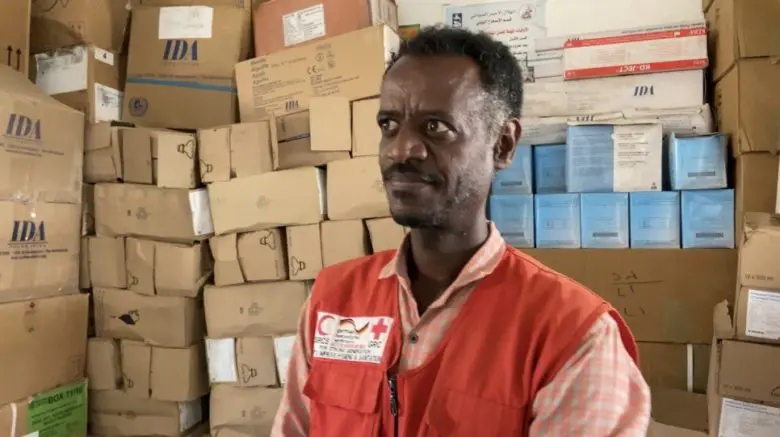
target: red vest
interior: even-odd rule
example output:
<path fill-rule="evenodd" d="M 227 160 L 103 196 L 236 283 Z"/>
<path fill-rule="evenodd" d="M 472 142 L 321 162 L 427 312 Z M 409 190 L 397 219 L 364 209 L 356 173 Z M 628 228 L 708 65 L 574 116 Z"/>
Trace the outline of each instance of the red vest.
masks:
<path fill-rule="evenodd" d="M 513 437 L 526 436 L 532 419 L 531 409 L 536 393 L 551 381 L 581 343 L 582 338 L 598 317 L 608 311 L 619 325 L 626 350 L 636 361 L 637 349 L 633 337 L 619 314 L 597 295 L 566 277 L 552 271 L 515 249 L 508 248 L 494 272 L 480 282 L 446 332 L 438 347 L 419 368 L 396 374 L 402 344 L 397 277 L 379 278 L 382 268 L 393 259 L 393 251 L 354 260 L 323 270 L 318 277 L 311 301 L 309 347 L 313 349 L 318 327 L 318 313 L 323 312 L 346 317 L 388 317 L 393 318 L 380 363 L 358 362 L 312 357 L 310 374 L 303 391 L 312 401 L 310 436 L 315 437 Z M 366 326 L 365 332 L 357 334 L 372 335 Z"/>

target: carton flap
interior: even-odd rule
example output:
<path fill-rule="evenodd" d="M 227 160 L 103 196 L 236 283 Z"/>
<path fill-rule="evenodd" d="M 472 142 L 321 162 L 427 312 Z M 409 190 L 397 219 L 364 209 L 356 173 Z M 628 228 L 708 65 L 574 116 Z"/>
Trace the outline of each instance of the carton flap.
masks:
<path fill-rule="evenodd" d="M 45 104 L 49 104 L 65 111 L 81 114 L 82 113 L 60 102 L 49 96 L 34 84 L 27 79 L 24 75 L 13 69 L 4 65 L 0 65 L 0 92 L 8 93 L 19 97 L 28 98 L 37 100 Z"/>

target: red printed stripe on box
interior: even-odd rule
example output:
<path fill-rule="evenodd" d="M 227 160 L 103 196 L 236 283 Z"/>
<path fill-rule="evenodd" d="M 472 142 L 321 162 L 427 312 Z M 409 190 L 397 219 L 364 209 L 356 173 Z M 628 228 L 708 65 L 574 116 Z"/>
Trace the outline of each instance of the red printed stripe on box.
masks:
<path fill-rule="evenodd" d="M 630 74 L 636 74 L 655 73 L 677 71 L 698 69 L 702 69 L 708 67 L 708 58 L 698 59 L 645 63 L 637 64 L 608 66 L 571 70 L 565 71 L 565 79 L 580 79 L 615 76 Z"/>
<path fill-rule="evenodd" d="M 653 40 L 666 39 L 682 38 L 700 36 L 706 36 L 706 26 L 696 26 L 696 27 L 662 31 L 609 36 L 594 38 L 587 38 L 567 40 L 564 44 L 564 48 L 575 48 L 625 43 L 649 41 Z"/>

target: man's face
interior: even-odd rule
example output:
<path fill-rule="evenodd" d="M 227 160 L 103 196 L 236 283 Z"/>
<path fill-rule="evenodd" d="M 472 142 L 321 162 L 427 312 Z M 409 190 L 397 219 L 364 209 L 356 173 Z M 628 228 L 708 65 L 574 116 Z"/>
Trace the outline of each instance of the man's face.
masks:
<path fill-rule="evenodd" d="M 482 89 L 478 66 L 469 58 L 460 56 L 420 57 L 406 57 L 400 59 L 387 73 L 382 85 L 378 122 L 382 131 L 380 147 L 380 165 L 392 216 L 399 224 L 414 228 L 457 229 L 473 221 L 476 214 L 484 213 L 484 206 L 494 171 L 494 149 L 500 134 L 486 123 L 484 112 L 490 110 L 489 95 Z"/>

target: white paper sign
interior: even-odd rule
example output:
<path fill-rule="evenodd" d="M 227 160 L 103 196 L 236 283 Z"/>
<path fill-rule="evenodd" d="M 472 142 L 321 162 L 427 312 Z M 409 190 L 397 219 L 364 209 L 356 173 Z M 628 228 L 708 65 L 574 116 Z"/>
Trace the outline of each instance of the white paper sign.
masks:
<path fill-rule="evenodd" d="M 87 50 L 85 46 L 77 46 L 68 51 L 64 51 L 53 54 L 44 53 L 35 55 L 36 67 L 36 78 L 35 82 L 47 95 L 54 95 L 78 91 L 86 90 L 88 85 L 88 67 Z"/>
<path fill-rule="evenodd" d="M 324 7 L 322 3 L 284 15 L 282 18 L 285 46 L 290 46 L 321 37 L 326 35 Z"/>
<path fill-rule="evenodd" d="M 95 122 L 120 120 L 121 116 L 122 101 L 123 93 L 113 88 L 97 83 L 94 84 L 95 92 L 94 98 L 95 100 Z"/>
<path fill-rule="evenodd" d="M 161 8 L 159 12 L 158 35 L 158 39 L 208 39 L 212 38 L 212 33 L 214 8 L 206 6 L 173 6 Z"/>
<path fill-rule="evenodd" d="M 746 326 L 745 335 L 753 337 L 771 340 L 780 340 L 780 293 L 750 289 L 748 292 Z"/>
<path fill-rule="evenodd" d="M 718 437 L 777 437 L 780 433 L 780 409 L 772 407 L 760 405 L 724 398 L 722 404 L 722 408 L 718 433 Z"/>
<path fill-rule="evenodd" d="M 225 339 L 206 339 L 206 348 L 209 378 L 211 383 L 233 383 L 238 382 L 238 376 L 236 368 L 235 355 L 235 338 L 227 338 Z"/>
<path fill-rule="evenodd" d="M 293 349 L 295 344 L 296 336 L 285 336 L 283 337 L 278 337 L 274 338 L 274 347 L 277 369 L 278 374 L 281 384 L 286 384 L 287 382 L 288 369 L 290 360 L 293 354 Z"/>

